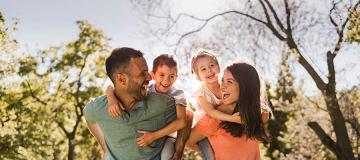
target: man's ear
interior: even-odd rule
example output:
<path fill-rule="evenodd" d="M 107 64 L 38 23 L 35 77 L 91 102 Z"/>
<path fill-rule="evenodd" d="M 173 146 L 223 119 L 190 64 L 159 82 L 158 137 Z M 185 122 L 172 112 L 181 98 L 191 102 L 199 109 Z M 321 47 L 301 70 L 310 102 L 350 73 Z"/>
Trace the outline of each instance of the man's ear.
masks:
<path fill-rule="evenodd" d="M 150 75 L 152 80 L 154 80 L 155 76 L 155 74 L 152 70 L 150 73 Z"/>
<path fill-rule="evenodd" d="M 115 75 L 115 80 L 116 80 L 118 84 L 122 85 L 126 85 L 127 79 L 128 78 L 126 74 L 122 73 L 119 73 Z"/>

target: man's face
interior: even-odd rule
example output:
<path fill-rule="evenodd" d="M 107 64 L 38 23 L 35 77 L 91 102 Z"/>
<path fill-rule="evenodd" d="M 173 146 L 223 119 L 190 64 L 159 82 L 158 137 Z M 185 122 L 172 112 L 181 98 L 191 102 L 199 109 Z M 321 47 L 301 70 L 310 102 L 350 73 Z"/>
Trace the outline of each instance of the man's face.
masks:
<path fill-rule="evenodd" d="M 177 76 L 177 67 L 170 67 L 166 65 L 162 65 L 158 67 L 157 68 L 155 72 L 151 72 L 152 79 L 155 80 L 155 88 L 157 92 L 165 94 L 169 92 L 172 86 L 176 80 Z"/>
<path fill-rule="evenodd" d="M 151 81 L 150 76 L 148 72 L 148 67 L 146 62 L 144 58 L 140 57 L 141 58 L 132 58 L 129 63 L 128 70 L 128 78 L 127 89 L 126 91 L 136 100 L 142 100 L 146 97 L 147 93 L 147 89 L 150 79 Z"/>

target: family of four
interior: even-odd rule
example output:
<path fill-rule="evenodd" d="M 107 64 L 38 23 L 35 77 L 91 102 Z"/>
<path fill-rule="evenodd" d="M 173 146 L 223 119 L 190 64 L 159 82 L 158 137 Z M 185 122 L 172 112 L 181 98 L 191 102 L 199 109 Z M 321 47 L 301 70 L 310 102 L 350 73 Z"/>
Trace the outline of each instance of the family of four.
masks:
<path fill-rule="evenodd" d="M 163 54 L 155 58 L 152 69 L 150 73 L 145 59 L 142 52 L 131 48 L 124 48 L 113 49 L 105 61 L 106 71 L 113 84 L 107 88 L 106 95 L 98 97 L 88 103 L 84 109 L 84 113 L 87 125 L 90 131 L 96 139 L 104 152 L 104 159 L 111 160 L 143 160 L 147 159 L 154 160 L 182 159 L 184 148 L 186 146 L 196 151 L 200 151 L 202 158 L 208 160 L 256 160 L 260 159 L 259 140 L 266 138 L 264 124 L 269 118 L 270 110 L 260 103 L 260 82 L 258 74 L 254 67 L 244 62 L 233 63 L 225 68 L 220 83 L 218 79 L 220 68 L 218 60 L 209 50 L 199 50 L 193 57 L 191 63 L 191 70 L 198 80 L 202 82 L 200 88 L 193 93 L 191 102 L 187 102 L 184 92 L 173 85 L 177 78 L 178 69 L 176 59 L 170 54 Z M 186 106 L 192 104 L 195 111 Z M 154 80 L 154 83 L 149 84 L 150 80 Z"/>

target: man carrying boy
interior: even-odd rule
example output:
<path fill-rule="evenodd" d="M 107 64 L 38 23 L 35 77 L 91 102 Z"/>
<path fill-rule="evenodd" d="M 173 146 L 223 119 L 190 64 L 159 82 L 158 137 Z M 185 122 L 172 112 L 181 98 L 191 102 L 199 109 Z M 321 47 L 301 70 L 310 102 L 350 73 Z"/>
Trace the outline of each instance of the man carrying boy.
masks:
<path fill-rule="evenodd" d="M 165 127 L 159 130 L 155 131 L 138 131 L 144 135 L 136 139 L 139 146 L 145 146 L 151 143 L 157 139 L 165 136 L 167 137 L 166 142 L 161 154 L 161 160 L 178 159 L 182 157 L 185 144 L 190 132 L 192 120 L 192 111 L 186 111 L 186 106 L 187 104 L 184 92 L 180 89 L 173 86 L 177 78 L 177 63 L 173 55 L 169 54 L 162 54 L 154 59 L 153 64 L 153 69 L 151 72 L 151 76 L 154 81 L 155 82 L 149 85 L 149 92 L 154 92 L 159 93 L 170 96 L 175 98 L 177 117 L 177 119 L 173 121 Z M 120 110 L 121 102 L 120 106 L 116 98 L 113 93 L 113 87 L 109 86 L 107 89 L 107 93 L 109 105 L 109 114 L 114 117 L 123 115 Z M 176 137 L 176 132 L 177 130 L 180 136 Z"/>
<path fill-rule="evenodd" d="M 155 93 L 147 93 L 147 87 L 150 79 L 147 64 L 141 52 L 130 48 L 119 48 L 113 50 L 111 54 L 106 60 L 106 70 L 107 74 L 112 81 L 114 86 L 114 95 L 121 104 L 124 113 L 121 118 L 114 118 L 109 115 L 107 111 L 107 100 L 106 96 L 101 96 L 90 102 L 84 109 L 84 114 L 89 130 L 95 137 L 101 146 L 102 149 L 105 153 L 104 158 L 109 160 L 116 159 L 129 159 L 133 160 L 148 159 L 160 159 L 160 153 L 166 138 L 159 138 L 149 145 L 140 147 L 135 140 L 143 134 L 138 133 L 139 130 L 154 131 L 161 129 L 176 118 L 176 111 L 174 98 Z"/>

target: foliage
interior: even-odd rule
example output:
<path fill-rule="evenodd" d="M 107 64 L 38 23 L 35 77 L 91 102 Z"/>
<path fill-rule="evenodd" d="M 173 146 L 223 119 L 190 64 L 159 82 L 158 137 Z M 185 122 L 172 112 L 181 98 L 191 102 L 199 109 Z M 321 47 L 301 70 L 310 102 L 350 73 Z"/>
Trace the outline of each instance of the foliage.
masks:
<path fill-rule="evenodd" d="M 96 159 L 100 157 L 100 153 L 97 147 L 97 144 L 83 122 L 83 113 L 82 109 L 89 100 L 91 98 L 102 94 L 102 87 L 106 76 L 103 65 L 105 55 L 109 50 L 108 39 L 101 30 L 97 29 L 86 21 L 78 21 L 77 24 L 80 30 L 78 37 L 75 41 L 59 46 L 51 47 L 47 50 L 40 51 L 36 53 L 25 53 L 21 56 L 15 56 L 11 53 L 1 55 L 1 59 L 7 59 L 0 64 L 8 69 L 2 72 L 5 75 L 0 78 L 1 96 L 0 100 L 1 108 L 1 122 L 0 159 L 28 159 L 29 156 L 35 159 L 74 159 Z M 5 46 L 12 45 L 7 40 Z M 4 64 L 10 60 L 11 64 Z"/>
<path fill-rule="evenodd" d="M 355 42 L 360 43 L 360 12 L 359 10 L 356 10 L 352 11 L 352 12 L 351 16 L 349 20 L 350 22 L 348 28 L 349 32 L 348 30 L 348 40 L 351 42 Z"/>

